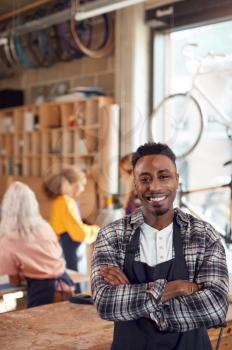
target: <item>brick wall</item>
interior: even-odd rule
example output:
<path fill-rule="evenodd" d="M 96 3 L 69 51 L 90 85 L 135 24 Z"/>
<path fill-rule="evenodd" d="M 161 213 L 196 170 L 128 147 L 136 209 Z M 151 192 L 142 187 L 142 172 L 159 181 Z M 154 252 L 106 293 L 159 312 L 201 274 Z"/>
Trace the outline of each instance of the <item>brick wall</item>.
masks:
<path fill-rule="evenodd" d="M 76 59 L 69 62 L 60 62 L 48 68 L 29 69 L 23 68 L 17 72 L 15 76 L 8 79 L 0 79 L 0 89 L 6 89 L 11 88 L 24 90 L 25 94 L 25 104 L 31 104 L 35 102 L 37 96 L 43 95 L 49 98 L 54 95 L 54 91 L 59 83 L 64 83 L 68 88 L 72 88 L 76 86 L 97 86 L 102 88 L 107 95 L 114 96 L 115 94 L 115 52 L 113 52 L 109 55 L 100 59 L 93 59 L 85 56 L 79 59 Z M 99 47 L 102 42 L 104 35 L 102 23 L 97 16 L 93 22 L 92 43 L 93 48 Z M 114 14 L 111 14 L 113 21 L 113 27 L 115 27 L 115 19 Z"/>
<path fill-rule="evenodd" d="M 114 53 L 101 59 L 94 59 L 86 57 L 65 63 L 58 63 L 49 68 L 29 69 L 24 69 L 20 71 L 13 77 L 9 79 L 4 79 L 0 80 L 0 89 L 12 88 L 17 89 L 23 89 L 25 92 L 25 100 L 26 104 L 33 103 L 36 95 L 47 90 L 53 85 L 62 82 L 66 82 L 69 86 L 71 88 L 75 86 L 98 86 L 103 88 L 107 95 L 114 95 L 114 82 L 115 78 Z"/>

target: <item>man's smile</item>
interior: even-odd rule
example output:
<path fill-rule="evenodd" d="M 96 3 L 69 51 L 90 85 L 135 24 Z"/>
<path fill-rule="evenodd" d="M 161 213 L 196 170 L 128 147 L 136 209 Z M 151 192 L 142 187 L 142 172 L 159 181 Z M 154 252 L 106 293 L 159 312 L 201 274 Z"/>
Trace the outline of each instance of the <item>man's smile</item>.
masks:
<path fill-rule="evenodd" d="M 151 204 L 155 203 L 159 203 L 165 200 L 168 196 L 163 194 L 148 194 L 150 195 L 146 195 L 145 194 L 144 199 Z"/>

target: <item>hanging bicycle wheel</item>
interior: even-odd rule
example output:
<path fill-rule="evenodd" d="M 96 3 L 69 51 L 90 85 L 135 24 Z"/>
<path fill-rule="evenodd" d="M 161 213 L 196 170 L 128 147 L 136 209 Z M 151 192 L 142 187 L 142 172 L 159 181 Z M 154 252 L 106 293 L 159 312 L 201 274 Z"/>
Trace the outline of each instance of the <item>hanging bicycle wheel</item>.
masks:
<path fill-rule="evenodd" d="M 78 48 L 86 55 L 92 58 L 98 59 L 106 56 L 113 51 L 114 43 L 114 29 L 112 17 L 109 15 L 105 14 L 91 18 L 91 24 L 93 32 L 93 38 L 91 38 L 91 43 L 88 43 L 88 46 L 86 45 L 81 36 L 81 30 L 78 31 L 77 28 L 83 26 L 81 27 L 85 28 L 84 21 L 80 23 L 76 22 L 75 18 L 71 17 L 71 32 L 74 40 Z M 95 34 L 100 32 L 100 35 Z"/>
<path fill-rule="evenodd" d="M 152 113 L 151 118 L 151 131 L 153 142 L 160 142 L 168 144 L 175 154 L 177 159 L 184 158 L 192 152 L 198 144 L 201 138 L 204 129 L 205 119 L 201 107 L 195 98 L 189 94 L 180 93 L 176 94 L 170 95 L 163 100 Z"/>

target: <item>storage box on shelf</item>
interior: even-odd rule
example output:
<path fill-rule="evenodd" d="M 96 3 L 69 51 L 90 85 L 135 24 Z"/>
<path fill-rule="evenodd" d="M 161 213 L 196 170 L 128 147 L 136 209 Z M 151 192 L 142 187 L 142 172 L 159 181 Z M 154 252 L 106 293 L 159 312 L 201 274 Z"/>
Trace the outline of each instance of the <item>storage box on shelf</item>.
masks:
<path fill-rule="evenodd" d="M 0 177 L 11 178 L 4 183 L 8 183 L 16 179 L 20 179 L 36 189 L 37 196 L 43 198 L 37 191 L 42 191 L 41 185 L 42 177 L 49 170 L 55 170 L 60 168 L 64 164 L 76 164 L 85 169 L 94 164 L 104 140 L 99 140 L 99 129 L 101 125 L 101 114 L 104 107 L 113 104 L 113 99 L 110 97 L 95 97 L 90 99 L 70 101 L 54 102 L 38 105 L 26 106 L 0 110 Z M 48 215 L 47 207 L 46 205 L 46 218 Z M 3 185 L 0 189 L 2 192 L 4 188 Z M 91 185 L 91 190 L 95 187 Z M 45 212 L 42 207 L 42 213 Z M 89 192 L 89 196 L 93 194 Z"/>

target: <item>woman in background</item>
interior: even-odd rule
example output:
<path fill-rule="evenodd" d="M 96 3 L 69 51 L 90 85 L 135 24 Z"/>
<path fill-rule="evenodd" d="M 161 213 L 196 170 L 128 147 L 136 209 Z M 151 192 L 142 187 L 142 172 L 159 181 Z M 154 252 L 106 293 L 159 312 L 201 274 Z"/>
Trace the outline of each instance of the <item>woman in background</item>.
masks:
<path fill-rule="evenodd" d="M 134 188 L 133 177 L 133 170 L 131 161 L 132 157 L 132 153 L 129 153 L 122 157 L 120 160 L 119 166 L 120 170 L 120 175 L 122 180 L 125 184 L 125 195 L 123 201 L 123 207 L 125 210 L 126 214 L 131 214 L 134 210 L 140 206 L 140 202 L 138 197 L 137 196 Z"/>
<path fill-rule="evenodd" d="M 11 184 L 5 193 L 3 199 L 2 204 L 0 228 L 0 275 L 6 274 L 10 276 L 10 281 L 14 284 L 25 278 L 27 285 L 27 298 L 29 307 L 53 303 L 54 299 L 56 287 L 62 283 L 63 288 L 71 293 L 74 291 L 73 282 L 65 272 L 65 263 L 61 256 L 62 252 L 56 236 L 52 228 L 41 216 L 39 210 L 39 206 L 35 196 L 31 189 L 26 185 L 18 181 Z M 67 284 L 62 282 L 64 279 Z"/>
<path fill-rule="evenodd" d="M 86 183 L 86 178 L 85 174 L 74 166 L 64 166 L 58 173 L 47 175 L 44 181 L 44 187 L 49 197 L 53 199 L 51 213 L 50 223 L 58 236 L 61 244 L 68 269 L 78 270 L 78 263 L 77 250 L 82 242 L 93 243 L 96 239 L 99 227 L 95 225 L 88 225 L 83 223 L 80 214 L 77 204 L 78 199 L 81 193 L 84 191 Z"/>

